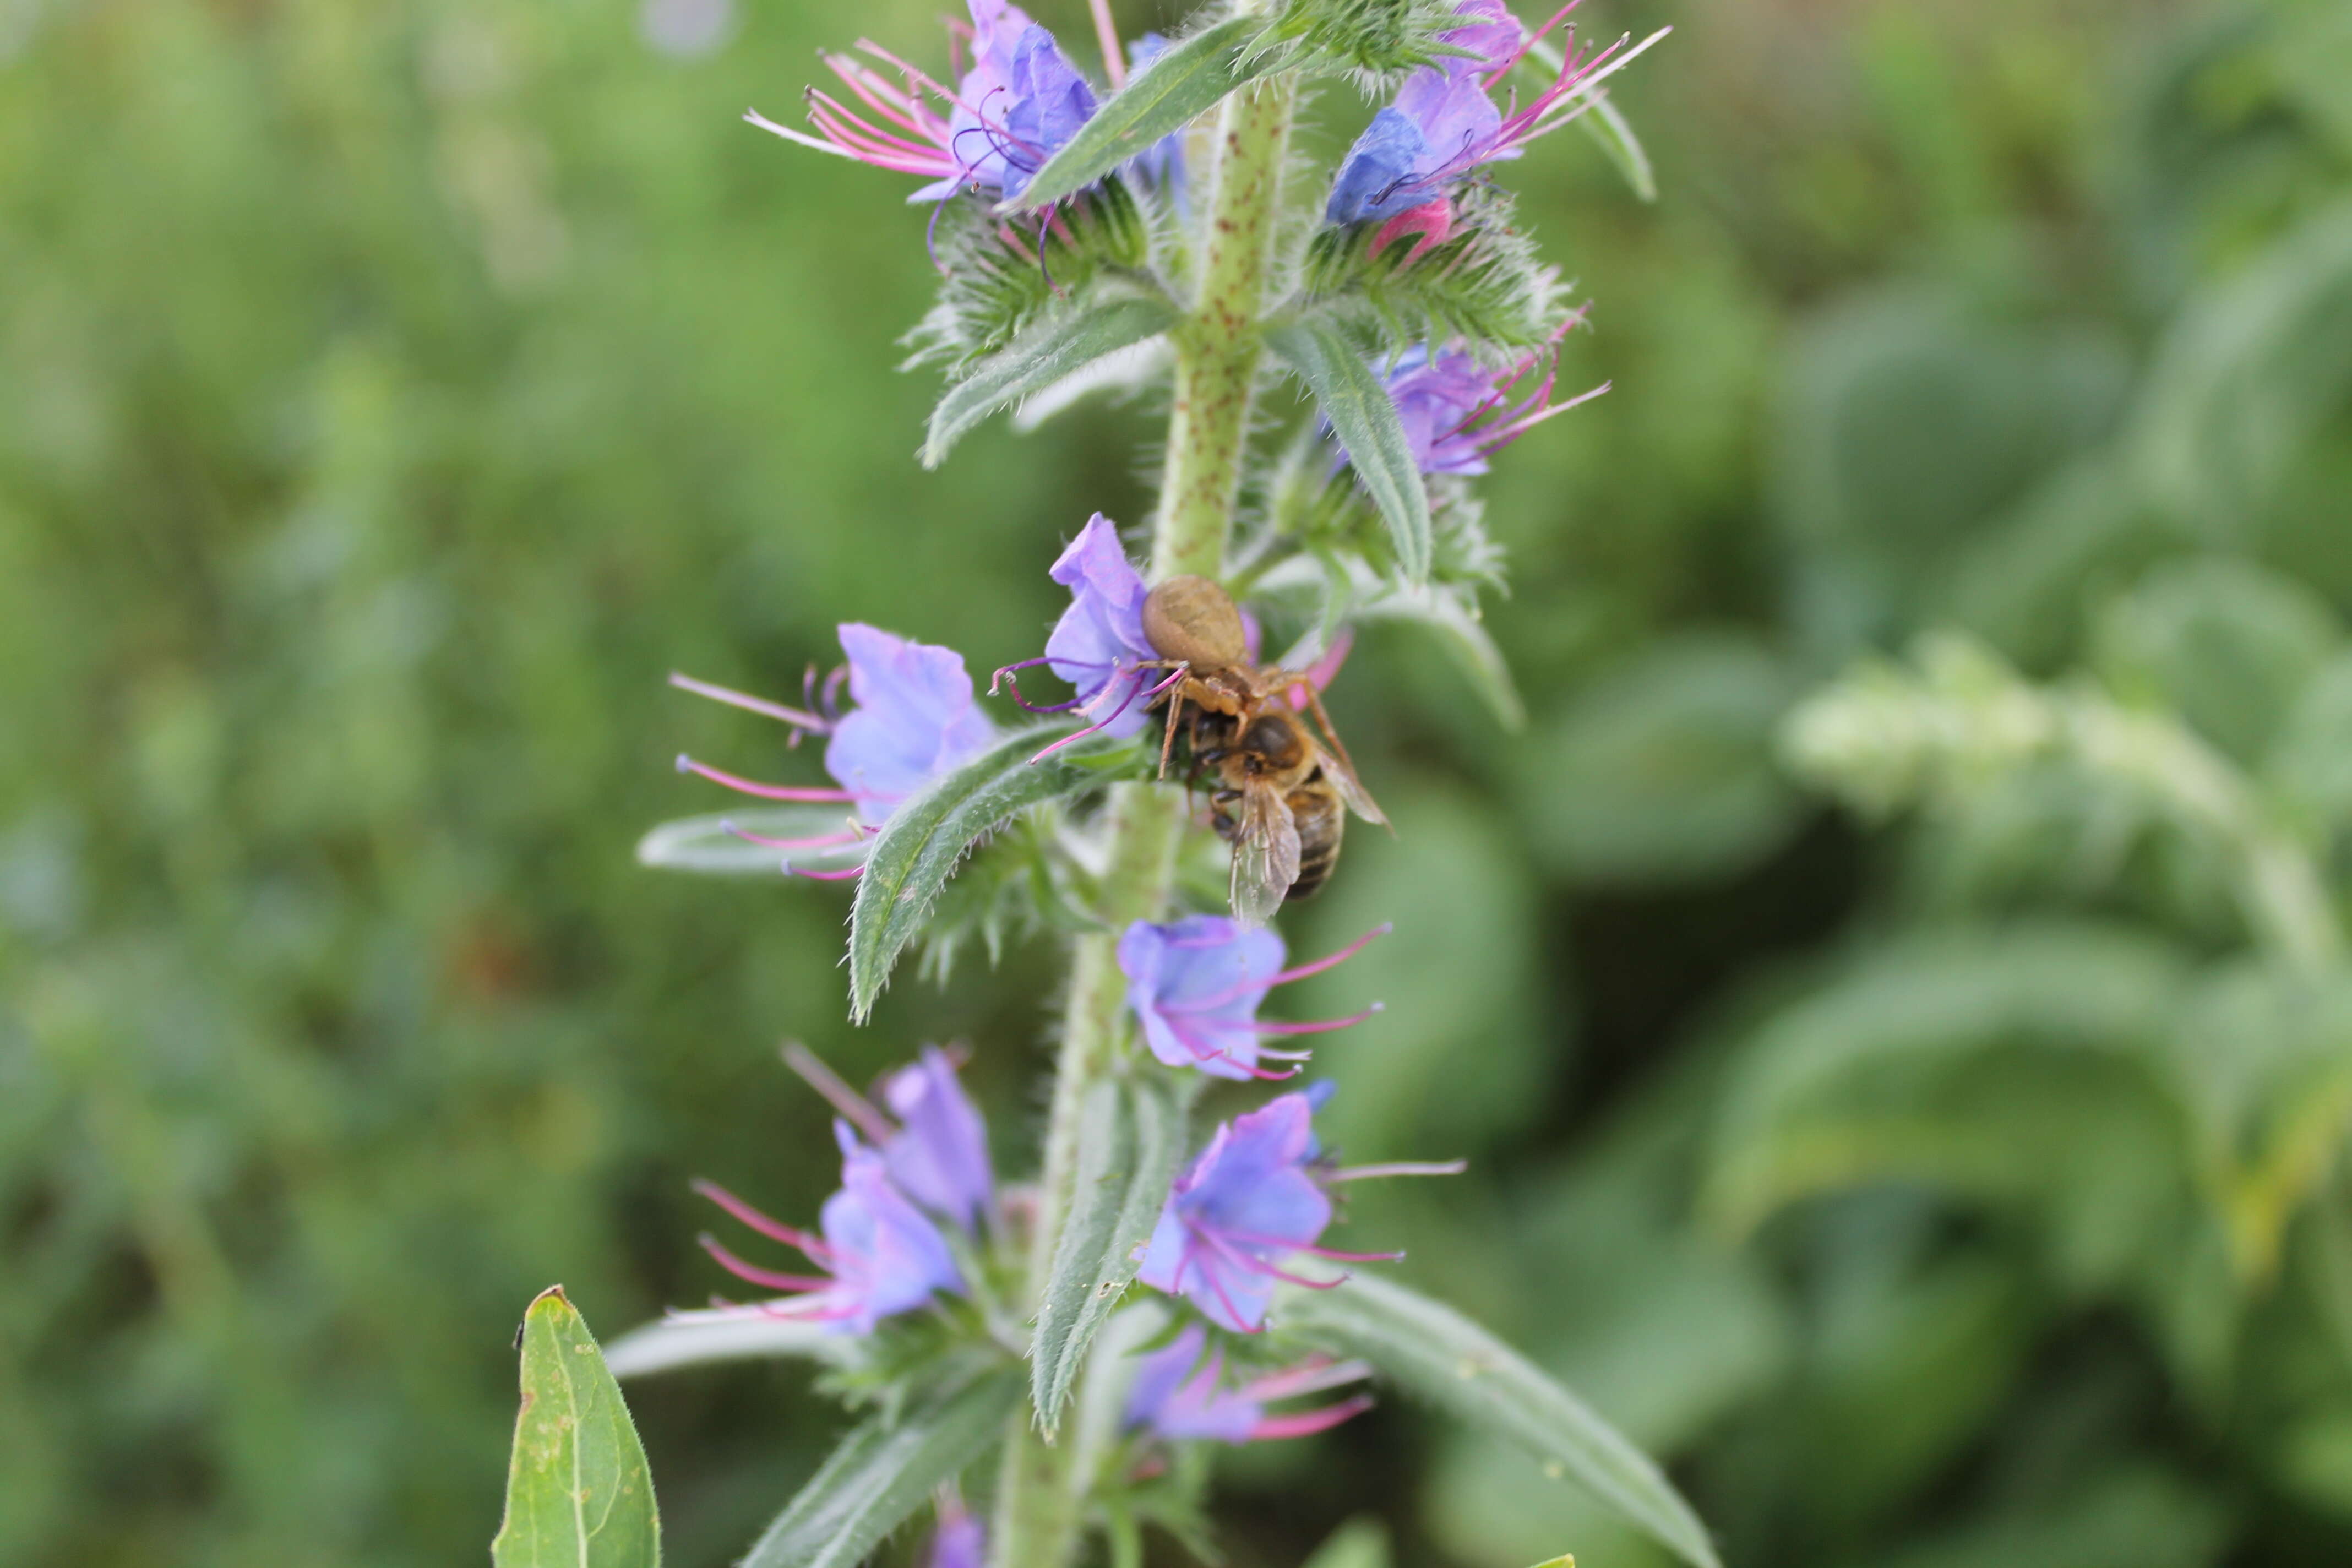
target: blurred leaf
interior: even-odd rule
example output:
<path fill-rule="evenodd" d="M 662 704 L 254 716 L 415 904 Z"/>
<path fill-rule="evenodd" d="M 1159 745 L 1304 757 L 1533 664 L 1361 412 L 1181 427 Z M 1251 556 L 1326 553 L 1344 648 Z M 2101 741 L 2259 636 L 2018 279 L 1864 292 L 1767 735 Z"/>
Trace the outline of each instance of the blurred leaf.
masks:
<path fill-rule="evenodd" d="M 1165 1205 L 1185 1147 L 1183 1110 L 1167 1088 L 1152 1080 L 1131 1079 L 1097 1083 L 1089 1091 L 1082 1121 L 1073 1195 L 1043 1289 L 1031 1352 L 1034 1404 L 1039 1426 L 1050 1436 L 1059 1425 L 1063 1405 L 1086 1360 L 1090 1342 L 1115 1309 L 1139 1266 L 1140 1255 Z"/>
<path fill-rule="evenodd" d="M 1367 1274 L 1328 1290 L 1286 1288 L 1278 1315 L 1286 1329 L 1346 1354 L 1361 1356 L 1402 1387 L 1469 1424 L 1508 1438 L 1546 1462 L 1548 1473 L 1572 1478 L 1699 1568 L 1719 1568 L 1705 1528 L 1654 1463 L 1541 1371 L 1452 1309 Z"/>
<path fill-rule="evenodd" d="M 1743 639 L 1699 633 L 1658 640 L 1633 660 L 1603 674 L 1543 727 L 1517 777 L 1531 847 L 1558 875 L 1590 883 L 1643 883 L 1734 874 L 1769 853 L 1793 829 L 1802 806 L 1780 777 L 1773 752 L 1774 729 L 1795 692 L 1790 672 L 1769 650 Z"/>
<path fill-rule="evenodd" d="M 1037 763 L 1031 760 L 1044 747 L 1080 728 L 1073 721 L 1037 724 L 1005 736 L 989 750 L 898 804 L 872 842 L 852 909 L 849 945 L 851 1016 L 860 1024 L 868 1017 L 901 951 L 922 929 L 934 901 L 964 857 L 981 841 L 1023 810 L 1107 784 L 1108 774 L 1066 750 Z"/>
<path fill-rule="evenodd" d="M 995 410 L 1047 389 L 1110 355 L 1143 342 L 1167 331 L 1179 319 L 1175 308 L 1162 298 L 1097 300 L 1051 316 L 1020 335 L 1003 349 L 978 362 L 947 388 L 931 416 L 921 457 L 925 468 L 938 468 L 961 437 Z"/>
<path fill-rule="evenodd" d="M 1890 1553 L 1883 1568 L 2205 1568 L 2221 1560 L 2229 1522 L 2226 1506 L 2184 1478 L 2152 1466 L 2110 1471 L 2046 1506 L 2005 1510 L 1990 1518 L 1946 1531 L 1929 1543 Z"/>
<path fill-rule="evenodd" d="M 1310 316 L 1272 328 L 1266 334 L 1267 345 L 1297 372 L 1313 394 L 1319 411 L 1348 454 L 1349 467 L 1377 507 L 1388 529 L 1402 574 L 1410 584 L 1426 581 L 1433 558 L 1432 526 L 1426 490 L 1395 406 L 1382 381 L 1345 333 L 1327 321 Z"/>
<path fill-rule="evenodd" d="M 835 1359 L 845 1346 L 845 1339 L 821 1323 L 728 1309 L 675 1312 L 625 1333 L 606 1351 L 605 1363 L 615 1377 L 624 1379 L 696 1366 L 745 1360 L 803 1356 L 821 1361 Z"/>
<path fill-rule="evenodd" d="M 1183 128 L 1233 92 L 1279 62 L 1265 55 L 1245 63 L 1242 52 L 1268 26 L 1265 17 L 1244 14 L 1227 18 L 1169 47 L 1100 106 L 1076 134 L 1046 161 L 1018 197 L 1003 202 L 1002 211 L 1029 211 L 1063 200 L 1152 147 L 1163 137 Z"/>
<path fill-rule="evenodd" d="M 740 811 L 678 819 L 658 825 L 641 837 L 635 851 L 639 865 L 709 875 L 776 877 L 789 870 L 837 870 L 863 863 L 868 844 L 861 834 L 845 844 L 787 850 L 753 843 L 728 830 L 731 827 L 770 837 L 799 840 L 851 833 L 855 809 L 847 805 L 809 805 L 751 807 Z"/>
<path fill-rule="evenodd" d="M 2155 699 L 2179 710 L 2199 731 L 2243 765 L 2258 763 L 2284 719 L 2318 668 L 2342 644 L 2342 629 L 2326 605 L 2311 591 L 2242 560 L 2215 556 L 2168 563 L 2152 572 L 2128 594 L 2108 605 L 2099 620 L 2096 652 L 2101 671 L 2120 697 Z"/>
<path fill-rule="evenodd" d="M 2265 782 L 2311 826 L 2321 830 L 2313 836 L 2324 843 L 2330 828 L 2338 835 L 2352 827 L 2352 650 L 2337 654 L 2312 676 L 2279 727 L 2263 770 Z"/>
<path fill-rule="evenodd" d="M 1587 136 L 1600 145 L 1638 199 L 1647 203 L 1657 200 L 1658 191 L 1651 162 L 1629 121 L 1604 92 L 1594 96 L 1590 110 L 1579 117 L 1577 122 Z"/>
<path fill-rule="evenodd" d="M 927 1502 L 935 1488 L 958 1477 L 1001 1436 L 1005 1421 L 1021 1398 L 1024 1380 L 1016 1370 L 1005 1369 L 988 1374 L 951 1397 L 894 1422 L 877 1415 L 853 1430 L 740 1562 L 740 1568 L 856 1568 L 881 1541 Z"/>
<path fill-rule="evenodd" d="M 583 1321 L 556 1286 L 531 1302 L 521 1330 L 521 1407 L 516 1429 L 504 1520 L 491 1549 L 497 1568 L 656 1568 L 661 1557 L 658 1515 L 644 1451 L 616 1384 Z"/>
<path fill-rule="evenodd" d="M 1391 1568 L 1391 1557 L 1387 1529 L 1377 1518 L 1368 1516 L 1353 1519 L 1341 1525 L 1308 1559 L 1303 1568 Z"/>
<path fill-rule="evenodd" d="M 1506 660 L 1482 622 L 1474 588 L 1433 584 L 1420 588 L 1398 587 L 1369 599 L 1354 607 L 1350 618 L 1362 622 L 1397 622 L 1415 627 L 1433 637 L 1504 729 L 1514 732 L 1523 728 L 1528 715 Z"/>

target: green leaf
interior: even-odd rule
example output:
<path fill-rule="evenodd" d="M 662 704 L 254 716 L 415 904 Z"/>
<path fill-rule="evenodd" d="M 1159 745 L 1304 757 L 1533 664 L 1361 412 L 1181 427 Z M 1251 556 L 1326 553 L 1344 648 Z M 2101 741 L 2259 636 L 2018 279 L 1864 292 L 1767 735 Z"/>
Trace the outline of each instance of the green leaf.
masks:
<path fill-rule="evenodd" d="M 658 1517 L 646 1457 L 617 1386 L 586 1326 L 558 1286 L 538 1296 L 526 1313 L 521 1337 L 520 1402 L 502 1525 L 491 1546 L 496 1568 L 654 1568 L 660 1560 Z"/>
<path fill-rule="evenodd" d="M 1402 572 L 1415 584 L 1428 578 L 1433 553 L 1432 525 L 1426 492 L 1401 420 L 1381 380 L 1346 335 L 1327 321 L 1307 316 L 1275 328 L 1266 334 L 1269 346 L 1297 371 L 1315 395 L 1320 410 L 1347 452 L 1353 470 L 1387 524 Z"/>
<path fill-rule="evenodd" d="M 1577 122 L 1588 136 L 1599 144 L 1641 202 L 1655 202 L 1658 193 L 1653 168 L 1646 153 L 1626 119 L 1605 95 L 1595 97 L 1589 111 L 1579 117 Z"/>
<path fill-rule="evenodd" d="M 1168 1091 L 1152 1082 L 1099 1083 L 1088 1092 L 1080 1138 L 1073 1203 L 1054 1252 L 1033 1344 L 1033 1393 L 1039 1426 L 1051 1436 L 1094 1337 L 1139 1269 L 1138 1252 L 1148 1242 L 1169 1194 L 1183 1146 L 1183 1112 Z"/>
<path fill-rule="evenodd" d="M 1043 390 L 1118 351 L 1144 342 L 1168 330 L 1178 319 L 1178 311 L 1163 299 L 1125 298 L 1047 319 L 999 352 L 978 363 L 968 375 L 949 387 L 932 415 L 920 459 L 926 468 L 938 468 L 960 437 L 997 410 Z"/>
<path fill-rule="evenodd" d="M 856 1568 L 881 1541 L 928 1500 L 934 1488 L 957 1477 L 996 1440 L 1021 1395 L 1022 1380 L 1016 1369 L 1006 1368 L 982 1379 L 951 1397 L 893 1423 L 879 1415 L 855 1428 L 756 1542 L 739 1568 Z"/>
<path fill-rule="evenodd" d="M 866 1021 L 902 950 L 921 930 L 934 901 L 971 847 L 1024 809 L 1107 784 L 1112 777 L 1095 752 L 1074 756 L 1067 751 L 1032 763 L 1038 750 L 1077 728 L 1072 721 L 1036 725 L 1010 734 L 979 756 L 898 805 L 873 841 L 853 905 L 849 945 L 851 1010 L 854 1021 Z"/>
<path fill-rule="evenodd" d="M 1510 1440 L 1532 1453 L 1552 1475 L 1573 1479 L 1698 1568 L 1720 1568 L 1703 1524 L 1653 1462 L 1565 1388 L 1498 1340 L 1447 1306 L 1369 1275 L 1359 1275 L 1335 1289 L 1285 1289 L 1281 1325 L 1342 1353 L 1361 1357 L 1399 1385 L 1473 1426 Z"/>
<path fill-rule="evenodd" d="M 824 1361 L 834 1360 L 846 1342 L 816 1322 L 722 1310 L 676 1312 L 624 1334 L 605 1352 L 606 1364 L 615 1377 L 625 1379 L 693 1366 L 745 1360 L 798 1356 Z"/>
<path fill-rule="evenodd" d="M 838 869 L 856 866 L 865 858 L 866 845 L 862 839 L 838 845 L 785 851 L 751 842 L 727 830 L 730 826 L 771 838 L 803 839 L 845 833 L 855 814 L 846 804 L 760 807 L 675 820 L 658 825 L 643 836 L 635 851 L 640 865 L 707 875 L 777 877 L 788 867 L 793 870 Z"/>
<path fill-rule="evenodd" d="M 1237 15 L 1171 46 L 1099 107 L 1076 134 L 1047 161 L 1020 195 L 1005 202 L 1000 210 L 1015 212 L 1045 206 L 1074 195 L 1207 111 L 1235 89 L 1275 68 L 1278 60 L 1267 55 L 1244 62 L 1242 52 L 1266 26 L 1265 18 Z"/>
<path fill-rule="evenodd" d="M 1375 1517 L 1365 1514 L 1348 1521 L 1319 1546 L 1304 1568 L 1391 1568 L 1392 1558 L 1386 1526 Z"/>
<path fill-rule="evenodd" d="M 1505 658 L 1480 618 L 1475 591 L 1465 587 L 1435 586 L 1389 593 L 1368 601 L 1356 609 L 1353 618 L 1364 622 L 1391 621 L 1412 625 L 1429 632 L 1469 681 L 1498 723 L 1512 732 L 1523 729 L 1528 719 L 1525 707 Z"/>

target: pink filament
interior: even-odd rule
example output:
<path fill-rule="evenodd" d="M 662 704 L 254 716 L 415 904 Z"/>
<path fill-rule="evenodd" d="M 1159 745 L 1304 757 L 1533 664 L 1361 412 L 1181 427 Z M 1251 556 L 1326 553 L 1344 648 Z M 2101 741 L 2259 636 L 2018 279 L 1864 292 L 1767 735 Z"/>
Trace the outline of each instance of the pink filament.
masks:
<path fill-rule="evenodd" d="M 817 1236 L 777 1222 L 717 1184 L 698 1178 L 692 1183 L 692 1191 L 714 1203 L 748 1227 L 760 1234 L 794 1247 L 823 1266 L 831 1255 L 831 1247 Z"/>
<path fill-rule="evenodd" d="M 678 772 L 693 773 L 736 791 L 761 798 L 793 802 L 847 804 L 859 797 L 847 790 L 766 784 L 747 780 L 697 762 L 682 754 L 676 760 Z"/>

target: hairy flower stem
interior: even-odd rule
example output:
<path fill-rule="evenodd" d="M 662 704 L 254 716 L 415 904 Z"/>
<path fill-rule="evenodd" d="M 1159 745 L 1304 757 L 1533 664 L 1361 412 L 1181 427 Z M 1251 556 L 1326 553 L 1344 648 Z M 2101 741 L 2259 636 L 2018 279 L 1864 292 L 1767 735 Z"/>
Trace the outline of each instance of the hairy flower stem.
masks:
<path fill-rule="evenodd" d="M 1222 576 L 1238 494 L 1253 386 L 1263 346 L 1259 315 L 1273 259 L 1281 181 L 1297 97 L 1296 79 L 1284 77 L 1230 96 L 1222 110 L 1197 302 L 1175 332 L 1174 400 L 1152 561 L 1154 579 L 1184 574 Z M 1117 787 L 1111 800 L 1111 858 L 1098 909 L 1106 929 L 1077 940 L 1054 1089 L 1029 1269 L 1029 1307 L 1042 1295 L 1074 1184 L 1082 1107 L 1093 1085 L 1117 1071 L 1125 1029 L 1125 980 L 1115 960 L 1118 936 L 1131 921 L 1164 917 L 1183 824 L 1182 797 L 1146 783 Z M 1066 1448 L 1047 1445 L 1025 1406 L 1011 1417 L 990 1546 L 992 1568 L 1064 1568 L 1074 1557 L 1084 1521 Z"/>
<path fill-rule="evenodd" d="M 1296 77 L 1285 74 L 1226 99 L 1217 130 L 1213 188 L 1194 307 L 1171 335 L 1176 353 L 1169 441 L 1153 558 L 1153 577 L 1221 574 L 1238 494 L 1255 382 L 1264 343 L 1259 315 L 1273 259 L 1281 186 L 1297 92 Z"/>

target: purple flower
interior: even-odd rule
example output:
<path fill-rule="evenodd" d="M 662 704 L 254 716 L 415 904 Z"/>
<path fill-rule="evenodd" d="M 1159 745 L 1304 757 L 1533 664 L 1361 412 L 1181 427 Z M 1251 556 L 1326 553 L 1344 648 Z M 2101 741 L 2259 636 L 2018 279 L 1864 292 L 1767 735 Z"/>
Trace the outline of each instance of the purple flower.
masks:
<path fill-rule="evenodd" d="M 791 141 L 886 169 L 929 178 L 910 201 L 942 200 L 966 188 L 1017 196 L 1035 173 L 1093 115 L 1097 105 L 1092 89 L 1063 54 L 1052 34 L 1004 0 L 969 0 L 971 65 L 952 89 L 870 42 L 857 47 L 890 68 L 898 79 L 849 55 L 827 55 L 825 61 L 862 107 L 864 114 L 820 89 L 809 89 L 807 100 L 814 137 L 747 112 L 749 121 Z"/>
<path fill-rule="evenodd" d="M 986 748 L 996 738 L 993 725 L 977 707 L 961 656 L 950 648 L 914 642 L 862 624 L 847 623 L 836 629 L 847 662 L 819 688 L 812 673 L 807 684 L 807 709 L 795 709 L 673 673 L 671 684 L 792 724 L 794 745 L 804 733 L 828 735 L 824 764 L 840 787 L 831 789 L 761 784 L 679 756 L 678 768 L 763 799 L 853 804 L 868 827 L 883 823 L 899 802 Z M 856 830 L 798 839 L 777 839 L 730 827 L 740 838 L 788 851 L 814 849 L 855 842 Z M 838 689 L 845 678 L 854 706 L 845 714 L 836 710 Z M 855 876 L 855 868 L 840 872 L 799 872 L 818 878 Z"/>
<path fill-rule="evenodd" d="M 1405 350 L 1383 378 L 1420 471 L 1425 474 L 1478 475 L 1488 471 L 1487 457 L 1543 422 L 1610 390 L 1607 383 L 1559 404 L 1549 401 L 1556 383 L 1556 358 L 1550 351 L 1526 356 L 1500 371 L 1485 368 L 1465 352 L 1449 348 L 1433 357 L 1423 344 Z M 1530 391 L 1519 393 L 1540 364 L 1545 368 Z M 1580 311 L 1560 329 L 1562 334 L 1581 321 Z M 1348 461 L 1343 448 L 1339 462 Z"/>
<path fill-rule="evenodd" d="M 1307 1279 L 1284 1272 L 1280 1263 L 1300 1251 L 1354 1261 L 1396 1254 L 1338 1254 L 1314 1246 L 1332 1217 L 1332 1206 L 1318 1173 L 1308 1167 L 1321 1153 L 1312 1132 L 1311 1115 L 1332 1087 L 1322 1083 L 1308 1091 L 1283 1095 L 1259 1110 L 1219 1126 L 1207 1146 L 1177 1183 L 1147 1245 L 1138 1275 L 1147 1285 L 1188 1300 L 1213 1322 L 1235 1332 L 1261 1331 L 1276 1280 L 1325 1289 L 1335 1281 Z"/>
<path fill-rule="evenodd" d="M 940 1506 L 938 1526 L 926 1562 L 926 1568 L 984 1568 L 986 1534 L 982 1522 L 958 1504 Z"/>
<path fill-rule="evenodd" d="M 891 1184 L 883 1156 L 861 1143 L 845 1122 L 835 1121 L 835 1134 L 844 1156 L 843 1188 L 827 1198 L 820 1212 L 821 1237 L 775 1221 L 713 1184 L 697 1183 L 697 1189 L 751 1229 L 800 1250 L 824 1272 L 820 1277 L 787 1275 L 754 1267 L 705 1235 L 701 1244 L 721 1266 L 749 1282 L 789 1293 L 783 1300 L 759 1304 L 753 1310 L 825 1322 L 842 1331 L 870 1334 L 879 1319 L 924 1305 L 940 1290 L 962 1293 L 964 1283 L 941 1235 L 932 1222 Z"/>
<path fill-rule="evenodd" d="M 947 1215 L 969 1232 L 993 1202 L 993 1185 L 984 1121 L 960 1085 L 953 1061 L 937 1047 L 925 1047 L 918 1063 L 891 1074 L 882 1084 L 882 1099 L 902 1125 L 880 1145 L 887 1170 L 897 1186 L 925 1207 Z"/>
<path fill-rule="evenodd" d="M 1451 188 L 1484 164 L 1517 157 L 1527 142 L 1570 121 L 1590 106 L 1589 90 L 1656 41 L 1664 30 L 1627 51 L 1624 37 L 1588 57 L 1570 47 L 1556 79 L 1525 105 L 1497 110 L 1490 90 L 1573 5 L 1574 0 L 1532 36 L 1526 36 L 1500 0 L 1467 0 L 1457 10 L 1471 22 L 1444 36 L 1445 41 L 1472 53 L 1444 58 L 1409 75 L 1391 105 L 1380 110 L 1342 162 L 1327 205 L 1326 221 L 1335 226 L 1381 220 L 1385 226 L 1373 243 L 1374 255 L 1403 232 L 1420 234 L 1408 263 L 1452 232 Z"/>
<path fill-rule="evenodd" d="M 972 685 L 961 656 L 949 648 L 918 643 L 853 622 L 838 628 L 841 645 L 848 661 L 850 692 L 855 708 L 835 725 L 825 752 L 826 770 L 856 799 L 860 815 L 872 824 L 885 820 L 898 803 L 985 749 L 994 738 L 994 728 L 974 703 Z"/>
<path fill-rule="evenodd" d="M 1277 933 L 1218 916 L 1192 916 L 1166 925 L 1138 921 L 1122 934 L 1117 951 L 1118 963 L 1129 984 L 1128 999 L 1154 1058 L 1171 1067 L 1195 1067 L 1208 1076 L 1234 1079 L 1292 1077 L 1297 1067 L 1276 1072 L 1258 1067 L 1261 1057 L 1297 1062 L 1307 1053 L 1270 1050 L 1261 1045 L 1261 1037 L 1320 1032 L 1353 1025 L 1379 1011 L 1377 1005 L 1349 1017 L 1308 1024 L 1264 1024 L 1255 1016 L 1272 987 L 1320 972 L 1347 960 L 1389 926 L 1383 925 L 1335 955 L 1294 970 L 1283 970 L 1286 947 Z"/>
<path fill-rule="evenodd" d="M 1148 589 L 1125 553 L 1113 522 L 1097 512 L 1049 568 L 1051 579 L 1070 590 L 1073 598 L 1048 637 L 1045 655 L 998 669 L 991 685 L 992 693 L 1000 682 L 1010 686 L 1015 701 L 1032 711 L 1074 711 L 1091 720 L 1089 727 L 1045 750 L 1100 731 L 1122 738 L 1135 733 L 1145 725 L 1144 702 L 1151 694 L 1149 666 L 1158 666 L 1160 658 L 1144 636 L 1141 616 Z M 1013 672 L 1042 664 L 1077 689 L 1072 700 L 1054 705 L 1033 705 L 1021 698 Z"/>
<path fill-rule="evenodd" d="M 1212 1352 L 1203 1359 L 1207 1332 L 1198 1323 L 1186 1328 L 1170 1345 L 1142 1359 L 1130 1385 L 1125 1409 L 1125 1424 L 1129 1430 L 1147 1430 L 1168 1440 L 1206 1439 L 1235 1444 L 1301 1436 L 1332 1427 L 1371 1406 L 1370 1397 L 1360 1394 L 1318 1409 L 1269 1416 L 1265 1408 L 1267 1403 L 1355 1383 L 1370 1375 L 1370 1368 L 1360 1362 L 1335 1363 L 1320 1357 L 1229 1389 L 1223 1384 L 1222 1352 Z"/>

